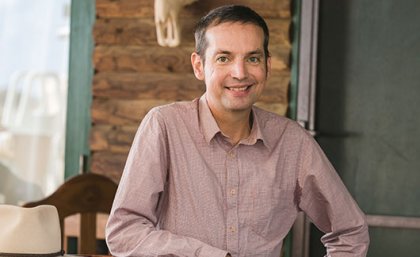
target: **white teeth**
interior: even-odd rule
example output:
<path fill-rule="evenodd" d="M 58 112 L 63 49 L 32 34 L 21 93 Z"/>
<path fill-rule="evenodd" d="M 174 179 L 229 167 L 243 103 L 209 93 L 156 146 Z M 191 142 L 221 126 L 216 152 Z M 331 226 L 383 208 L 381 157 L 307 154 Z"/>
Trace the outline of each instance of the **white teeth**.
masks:
<path fill-rule="evenodd" d="M 229 88 L 229 90 L 236 91 L 240 92 L 238 91 L 244 91 L 249 87 L 247 86 L 243 87 L 237 88 Z"/>

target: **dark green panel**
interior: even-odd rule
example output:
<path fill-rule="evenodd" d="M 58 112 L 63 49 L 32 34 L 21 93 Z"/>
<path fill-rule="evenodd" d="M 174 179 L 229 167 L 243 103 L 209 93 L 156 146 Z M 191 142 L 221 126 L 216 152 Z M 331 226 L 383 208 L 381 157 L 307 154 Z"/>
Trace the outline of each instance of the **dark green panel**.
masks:
<path fill-rule="evenodd" d="M 66 136 L 65 159 L 65 177 L 67 178 L 76 174 L 79 172 L 80 158 L 83 155 L 85 160 L 89 153 L 89 147 L 88 143 L 90 124 L 91 88 L 92 78 L 93 74 L 92 61 L 93 41 L 92 36 L 92 29 L 95 19 L 95 0 L 72 0 L 71 7 L 71 26 L 70 43 L 69 66 L 69 81 L 68 94 L 67 115 Z"/>
<path fill-rule="evenodd" d="M 420 216 L 420 204 L 416 204 L 420 198 L 420 115 L 418 115 L 420 91 L 420 1 L 405 1 L 403 6 L 399 1 L 388 0 L 379 2 L 353 1 L 345 7 L 325 0 L 321 20 L 321 41 L 319 75 L 318 122 L 319 140 L 341 175 L 363 209 L 369 213 L 396 215 Z"/>
<path fill-rule="evenodd" d="M 419 241 L 420 235 L 420 230 L 416 230 L 381 228 L 370 228 L 369 230 L 371 237 L 371 247 L 369 248 L 368 257 L 397 257 L 418 257 L 420 252 L 420 245 Z"/>
<path fill-rule="evenodd" d="M 317 120 L 318 140 L 345 183 L 363 210 L 368 214 L 372 214 L 420 217 L 420 117 L 419 113 L 420 103 L 420 1 L 416 0 L 399 1 L 395 0 L 371 1 L 356 0 L 346 1 L 322 0 L 320 11 L 320 26 L 318 64 Z M 412 230 L 396 230 L 373 228 L 371 232 L 371 247 L 368 257 L 397 256 L 408 257 L 418 256 L 420 237 L 420 231 Z M 314 250 L 317 246 L 320 234 L 314 229 L 312 240 Z M 310 257 L 323 256 L 318 251 Z"/>

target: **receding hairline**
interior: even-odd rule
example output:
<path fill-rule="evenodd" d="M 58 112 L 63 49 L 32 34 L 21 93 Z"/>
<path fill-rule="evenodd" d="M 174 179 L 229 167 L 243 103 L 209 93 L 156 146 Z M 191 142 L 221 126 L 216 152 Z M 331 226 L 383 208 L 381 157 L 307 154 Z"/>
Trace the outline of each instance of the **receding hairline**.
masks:
<path fill-rule="evenodd" d="M 268 49 L 269 37 L 269 30 L 266 22 L 263 17 L 249 7 L 241 5 L 227 5 L 216 8 L 211 11 L 206 15 L 201 18 L 197 23 L 194 30 L 195 46 L 195 52 L 203 58 L 208 44 L 207 35 L 208 30 L 221 24 L 229 23 L 248 24 L 252 24 L 258 27 L 262 30 L 264 39 L 263 44 L 264 54 L 266 58 L 270 57 L 270 53 Z"/>

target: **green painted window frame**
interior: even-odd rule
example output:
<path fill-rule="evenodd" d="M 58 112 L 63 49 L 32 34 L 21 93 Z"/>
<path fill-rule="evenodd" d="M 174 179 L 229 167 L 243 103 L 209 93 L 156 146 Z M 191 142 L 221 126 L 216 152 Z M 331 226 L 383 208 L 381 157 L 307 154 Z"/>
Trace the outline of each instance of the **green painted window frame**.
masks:
<path fill-rule="evenodd" d="M 301 0 L 292 0 L 292 29 L 291 36 L 292 34 L 291 65 L 291 78 L 289 92 L 289 104 L 287 116 L 292 119 L 296 120 L 297 116 L 297 96 L 298 92 L 299 60 L 300 35 L 300 29 L 299 31 L 300 26 L 301 10 Z"/>
<path fill-rule="evenodd" d="M 71 0 L 71 7 L 70 43 L 69 56 L 68 94 L 67 103 L 66 129 L 65 152 L 65 170 L 64 174 L 66 179 L 79 173 L 88 171 L 90 155 L 89 138 L 91 124 L 90 109 L 92 101 L 92 89 L 93 67 L 92 61 L 93 51 L 93 45 L 92 30 L 95 20 L 95 0 Z"/>
<path fill-rule="evenodd" d="M 289 95 L 288 110 L 286 116 L 294 120 L 298 119 L 297 118 L 297 109 L 298 93 L 299 71 L 299 54 L 300 42 L 301 10 L 302 0 L 291 0 L 292 6 L 292 29 L 291 34 L 292 38 L 291 61 L 291 77 L 289 89 Z M 294 245 L 293 240 L 293 228 L 285 238 L 283 242 L 283 250 L 284 257 L 292 257 L 294 253 L 293 250 Z"/>

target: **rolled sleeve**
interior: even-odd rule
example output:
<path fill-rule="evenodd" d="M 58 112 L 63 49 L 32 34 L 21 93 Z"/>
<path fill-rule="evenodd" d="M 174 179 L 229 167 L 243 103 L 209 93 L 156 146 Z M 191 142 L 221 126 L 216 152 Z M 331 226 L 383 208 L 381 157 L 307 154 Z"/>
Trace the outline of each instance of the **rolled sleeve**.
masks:
<path fill-rule="evenodd" d="M 321 240 L 327 250 L 327 256 L 332 257 L 343 257 L 350 256 L 364 257 L 367 253 L 369 241 L 368 227 L 365 216 L 346 188 L 342 181 L 329 161 L 319 146 L 314 139 L 308 136 L 303 139 L 302 146 L 301 166 L 299 172 L 299 185 L 301 192 L 301 197 L 299 206 L 319 229 L 325 233 Z"/>

